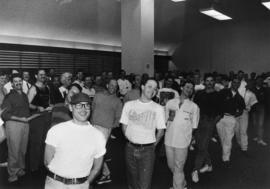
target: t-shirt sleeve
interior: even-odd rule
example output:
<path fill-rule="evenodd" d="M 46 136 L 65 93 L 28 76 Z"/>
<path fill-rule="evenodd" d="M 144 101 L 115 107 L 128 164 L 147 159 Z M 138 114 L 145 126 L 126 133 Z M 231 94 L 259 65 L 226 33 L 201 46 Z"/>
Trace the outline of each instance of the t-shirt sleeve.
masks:
<path fill-rule="evenodd" d="M 128 123 L 128 106 L 129 102 L 128 102 L 126 103 L 125 103 L 123 108 L 120 120 L 120 123 L 127 125 Z"/>
<path fill-rule="evenodd" d="M 165 129 L 166 127 L 165 122 L 166 124 L 165 117 L 165 111 L 163 107 L 159 105 L 158 104 L 157 119 L 157 127 L 155 128 L 160 129 Z"/>
<path fill-rule="evenodd" d="M 99 133 L 98 137 L 99 135 L 99 137 L 97 141 L 98 141 L 98 142 L 96 146 L 97 147 L 96 149 L 96 153 L 94 157 L 96 159 L 102 156 L 106 153 L 106 140 L 102 133 Z"/>
<path fill-rule="evenodd" d="M 57 130 L 58 132 L 57 126 L 52 127 L 48 132 L 47 135 L 45 142 L 47 144 L 52 146 L 57 147 L 59 143 L 59 139 L 60 135 L 59 137 Z"/>

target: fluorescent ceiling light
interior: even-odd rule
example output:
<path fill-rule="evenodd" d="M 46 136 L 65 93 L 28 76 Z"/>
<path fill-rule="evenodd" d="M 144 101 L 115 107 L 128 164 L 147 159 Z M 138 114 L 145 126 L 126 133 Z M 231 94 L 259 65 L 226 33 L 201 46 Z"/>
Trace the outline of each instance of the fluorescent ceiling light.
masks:
<path fill-rule="evenodd" d="M 232 18 L 224 14 L 223 14 L 220 12 L 212 8 L 208 9 L 200 10 L 200 12 L 204 14 L 219 20 L 228 20 L 232 19 Z"/>
<path fill-rule="evenodd" d="M 170 1 L 177 2 L 184 1 L 186 0 L 172 0 Z"/>
<path fill-rule="evenodd" d="M 270 2 L 262 2 L 262 3 L 266 8 L 270 9 Z"/>

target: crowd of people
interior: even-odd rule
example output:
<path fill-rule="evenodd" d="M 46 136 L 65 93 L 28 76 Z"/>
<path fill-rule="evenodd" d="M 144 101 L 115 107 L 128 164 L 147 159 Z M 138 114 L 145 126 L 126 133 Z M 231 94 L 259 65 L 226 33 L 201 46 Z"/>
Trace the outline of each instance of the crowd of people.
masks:
<path fill-rule="evenodd" d="M 79 70 L 75 73 L 65 72 L 59 75 L 55 74 L 53 70 L 38 69 L 32 78 L 29 71 L 25 70 L 21 73 L 15 69 L 9 74 L 0 72 L 0 93 L 1 117 L 4 123 L 6 142 L 1 142 L 0 150 L 1 166 L 7 166 L 8 176 L 8 182 L 15 182 L 28 171 L 34 172 L 46 166 L 47 174 L 45 185 L 45 189 L 62 188 L 89 188 L 94 184 L 102 184 L 111 182 L 111 173 L 106 161 L 106 145 L 110 138 L 116 137 L 111 133 L 114 128 L 121 127 L 126 140 L 125 157 L 128 189 L 150 189 L 156 153 L 161 153 L 163 147 L 165 152 L 168 166 L 173 176 L 172 189 L 184 189 L 188 187 L 185 179 L 184 166 L 190 149 L 196 148 L 196 156 L 191 177 L 193 182 L 199 182 L 201 173 L 214 171 L 209 152 L 209 140 L 219 140 L 222 151 L 221 158 L 225 168 L 232 166 L 230 161 L 233 137 L 235 136 L 240 150 L 245 156 L 249 156 L 248 145 L 248 126 L 252 125 L 256 130 L 256 135 L 253 139 L 258 145 L 267 146 L 264 136 L 264 130 L 270 108 L 270 74 L 266 73 L 259 75 L 255 73 L 247 74 L 242 71 L 231 72 L 227 75 L 215 72 L 202 74 L 198 69 L 192 72 L 179 72 L 155 73 L 154 77 L 150 77 L 146 74 L 139 75 L 133 74 L 127 75 L 122 69 L 118 77 L 112 72 L 104 72 L 100 75 L 94 76 Z"/>

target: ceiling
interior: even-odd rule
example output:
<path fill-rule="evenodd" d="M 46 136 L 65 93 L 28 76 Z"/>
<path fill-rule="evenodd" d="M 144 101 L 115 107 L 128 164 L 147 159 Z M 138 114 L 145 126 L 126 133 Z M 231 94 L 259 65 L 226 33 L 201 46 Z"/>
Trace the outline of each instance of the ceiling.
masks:
<path fill-rule="evenodd" d="M 117 51 L 121 50 L 121 0 L 0 0 L 0 43 L 10 43 L 62 47 L 86 49 Z M 157 53 L 172 54 L 175 48 L 180 45 L 188 36 L 193 34 L 210 25 L 217 24 L 221 23 L 199 13 L 199 8 L 203 8 L 209 6 L 214 0 L 186 0 L 186 2 L 173 2 L 170 0 L 155 0 L 155 49 Z M 226 22 L 232 22 L 236 23 L 250 21 L 258 19 L 269 19 L 270 11 L 260 4 L 260 0 L 219 0 L 217 6 L 225 13 L 226 13 L 234 19 Z"/>

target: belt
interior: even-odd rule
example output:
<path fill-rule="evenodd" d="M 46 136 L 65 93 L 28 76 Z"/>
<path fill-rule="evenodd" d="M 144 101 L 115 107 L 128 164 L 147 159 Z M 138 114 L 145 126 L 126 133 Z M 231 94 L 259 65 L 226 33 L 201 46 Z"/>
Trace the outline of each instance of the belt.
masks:
<path fill-rule="evenodd" d="M 129 141 L 128 142 L 128 143 L 135 147 L 145 147 L 154 145 L 154 143 L 141 144 L 133 143 Z"/>
<path fill-rule="evenodd" d="M 47 175 L 48 176 L 55 180 L 59 181 L 67 185 L 80 184 L 85 183 L 83 182 L 87 181 L 88 177 L 76 178 L 65 178 L 55 174 L 52 172 L 48 170 Z"/>

